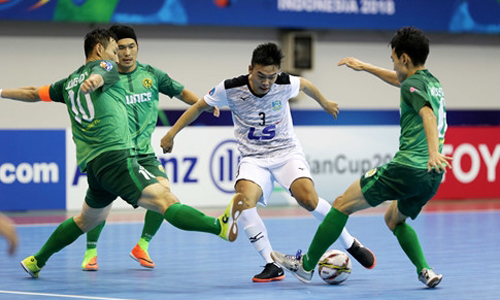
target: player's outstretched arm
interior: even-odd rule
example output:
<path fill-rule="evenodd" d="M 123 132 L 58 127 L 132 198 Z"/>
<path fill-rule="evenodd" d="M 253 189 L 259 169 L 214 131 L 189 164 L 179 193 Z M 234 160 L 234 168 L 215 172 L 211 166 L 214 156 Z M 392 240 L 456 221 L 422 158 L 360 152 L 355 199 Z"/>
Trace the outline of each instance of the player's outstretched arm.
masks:
<path fill-rule="evenodd" d="M 304 78 L 300 77 L 300 90 L 320 104 L 321 107 L 327 112 L 336 118 L 339 112 L 338 106 L 337 102 L 326 99 L 321 93 L 317 87 L 308 80 Z"/>
<path fill-rule="evenodd" d="M 189 105 L 193 105 L 198 102 L 199 98 L 195 93 L 190 91 L 186 89 L 183 89 L 183 90 L 179 95 L 175 96 L 175 97 Z M 218 117 L 220 116 L 220 112 L 217 106 L 213 106 L 215 107 L 211 107 L 206 111 L 212 112 L 212 113 L 214 117 Z"/>
<path fill-rule="evenodd" d="M 387 83 L 400 88 L 400 83 L 398 79 L 395 71 L 390 70 L 374 66 L 368 63 L 363 62 L 355 58 L 351 57 L 347 57 L 342 59 L 338 62 L 338 66 L 344 65 L 354 70 L 359 71 L 365 71 L 374 75 L 378 77 Z"/>
<path fill-rule="evenodd" d="M 25 102 L 37 102 L 41 101 L 41 99 L 39 93 L 39 88 L 35 87 L 20 87 L 22 88 L 8 89 L 0 89 L 0 98 Z"/>
<path fill-rule="evenodd" d="M 177 133 L 197 119 L 200 114 L 204 111 L 210 109 L 210 106 L 206 103 L 204 99 L 200 99 L 200 100 L 185 111 L 172 127 L 167 133 L 161 140 L 161 146 L 163 150 L 163 153 L 170 153 L 173 148 L 173 140 Z"/>
<path fill-rule="evenodd" d="M 14 253 L 17 248 L 18 243 L 18 239 L 16 231 L 14 226 L 12 222 L 9 218 L 4 215 L 0 213 L 0 235 L 5 237 L 7 240 L 9 247 L 8 246 L 8 251 L 10 255 L 14 254 Z"/>
<path fill-rule="evenodd" d="M 453 158 L 442 155 L 439 151 L 439 139 L 437 125 L 437 120 L 432 109 L 428 106 L 424 106 L 419 112 L 419 114 L 422 118 L 425 132 L 427 140 L 429 156 L 428 167 L 428 171 L 430 171 L 434 168 L 438 172 L 444 171 L 445 173 L 447 167 L 452 168 L 449 162 Z"/>

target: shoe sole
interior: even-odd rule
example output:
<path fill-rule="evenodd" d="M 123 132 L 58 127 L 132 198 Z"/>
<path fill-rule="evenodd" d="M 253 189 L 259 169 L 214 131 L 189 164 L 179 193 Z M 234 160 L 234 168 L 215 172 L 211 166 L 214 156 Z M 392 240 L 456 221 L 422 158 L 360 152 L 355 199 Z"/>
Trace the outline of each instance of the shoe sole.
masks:
<path fill-rule="evenodd" d="M 255 276 L 252 280 L 253 282 L 262 283 L 274 281 L 280 281 L 284 279 L 285 279 L 285 275 L 281 275 L 276 277 L 263 279 L 261 278 L 255 278 Z"/>
<path fill-rule="evenodd" d="M 440 277 L 436 278 L 430 282 L 428 283 L 428 287 L 430 288 L 434 288 L 441 282 L 442 278 L 443 277 Z"/>
<path fill-rule="evenodd" d="M 131 251 L 129 254 L 131 258 L 138 262 L 139 262 L 139 264 L 143 267 L 147 268 L 152 269 L 156 266 L 152 265 L 154 266 L 143 264 L 141 261 L 141 259 L 137 259 L 133 254 Z"/>
<path fill-rule="evenodd" d="M 33 278 L 38 278 L 38 276 L 36 275 L 31 271 L 29 269 L 24 263 L 25 262 L 20 261 L 22 262 L 20 263 L 24 270 Z"/>
<path fill-rule="evenodd" d="M 355 258 L 358 263 L 360 263 L 364 268 L 369 269 L 373 269 L 375 267 L 376 263 L 377 262 L 376 257 L 372 251 L 369 248 L 362 246 L 363 247 L 369 251 L 373 257 L 374 261 L 373 262 L 370 266 L 366 266 L 364 265 L 356 259 L 356 257 L 349 252 L 350 251 L 346 249 L 349 254 Z M 354 238 L 358 243 L 362 245 L 356 238 Z"/>
<path fill-rule="evenodd" d="M 94 266 L 96 267 L 90 267 L 82 268 L 83 271 L 98 271 L 98 266 Z"/>
<path fill-rule="evenodd" d="M 236 240 L 238 235 L 238 230 L 237 221 L 243 210 L 244 206 L 244 202 L 243 200 L 244 196 L 240 194 L 236 194 L 233 199 L 232 202 L 232 206 L 231 217 L 230 221 L 231 223 L 228 230 L 228 241 L 232 242 Z"/>

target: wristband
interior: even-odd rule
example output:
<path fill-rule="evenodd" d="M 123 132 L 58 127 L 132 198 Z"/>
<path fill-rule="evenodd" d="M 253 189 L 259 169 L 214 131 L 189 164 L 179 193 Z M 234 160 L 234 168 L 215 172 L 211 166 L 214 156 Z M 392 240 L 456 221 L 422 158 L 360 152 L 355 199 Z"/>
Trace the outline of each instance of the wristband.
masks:
<path fill-rule="evenodd" d="M 0 89 L 0 99 L 3 99 L 2 94 L 3 89 Z"/>

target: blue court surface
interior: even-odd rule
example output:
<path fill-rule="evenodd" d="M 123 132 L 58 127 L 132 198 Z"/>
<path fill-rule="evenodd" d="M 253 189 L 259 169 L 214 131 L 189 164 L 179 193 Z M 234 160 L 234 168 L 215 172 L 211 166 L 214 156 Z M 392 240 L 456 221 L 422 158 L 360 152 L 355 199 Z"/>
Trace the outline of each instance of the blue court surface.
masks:
<path fill-rule="evenodd" d="M 51 257 L 37 279 L 32 279 L 21 267 L 19 262 L 39 249 L 55 228 L 56 224 L 28 225 L 19 225 L 20 247 L 13 257 L 7 256 L 5 240 L 0 239 L 0 252 L 2 263 L 0 282 L 0 299 L 18 300 L 73 299 L 252 299 L 432 299 L 500 299 L 500 233 L 500 210 L 487 211 L 422 213 L 417 220 L 409 222 L 417 231 L 429 264 L 445 277 L 436 289 L 428 289 L 418 281 L 416 271 L 399 246 L 396 239 L 386 227 L 381 213 L 351 216 L 347 228 L 352 234 L 373 250 L 377 258 L 377 265 L 373 270 L 366 270 L 354 260 L 352 274 L 345 282 L 337 286 L 326 285 L 316 274 L 310 284 L 302 284 L 289 272 L 283 281 L 267 283 L 252 283 L 251 278 L 262 270 L 264 262 L 247 239 L 243 231 L 236 242 L 229 243 L 209 234 L 181 231 L 165 223 L 151 242 L 150 253 L 156 264 L 156 269 L 144 269 L 128 255 L 140 236 L 143 222 L 109 222 L 103 230 L 98 248 L 99 272 L 83 272 L 80 266 L 85 248 L 85 237 L 81 237 L 74 243 Z M 312 216 L 264 217 L 274 249 L 292 254 L 299 248 L 306 250 L 319 223 Z M 331 248 L 342 249 L 340 242 L 336 242 Z"/>

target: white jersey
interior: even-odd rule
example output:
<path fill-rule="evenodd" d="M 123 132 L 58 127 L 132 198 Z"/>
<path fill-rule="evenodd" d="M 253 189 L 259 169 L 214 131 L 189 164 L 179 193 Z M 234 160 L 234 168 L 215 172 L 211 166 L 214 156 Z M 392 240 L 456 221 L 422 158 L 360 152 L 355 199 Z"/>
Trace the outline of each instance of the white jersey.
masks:
<path fill-rule="evenodd" d="M 267 94 L 263 96 L 257 96 L 251 90 L 249 83 L 249 75 L 244 75 L 223 81 L 210 91 L 204 98 L 208 105 L 222 107 L 227 105 L 231 109 L 235 136 L 238 142 L 238 148 L 242 157 L 267 158 L 284 156 L 292 152 L 302 152 L 301 146 L 293 130 L 293 124 L 289 104 L 289 99 L 297 96 L 300 90 L 300 78 L 284 73 L 280 73 L 276 81 L 272 86 Z"/>

